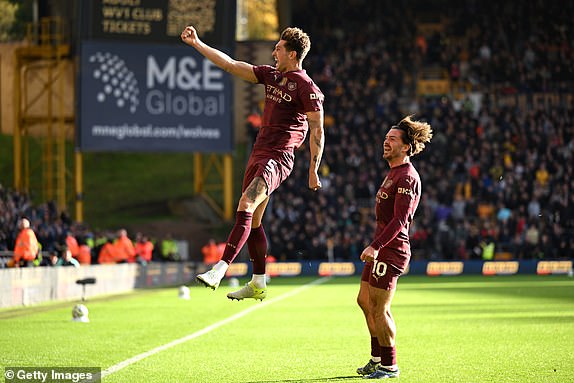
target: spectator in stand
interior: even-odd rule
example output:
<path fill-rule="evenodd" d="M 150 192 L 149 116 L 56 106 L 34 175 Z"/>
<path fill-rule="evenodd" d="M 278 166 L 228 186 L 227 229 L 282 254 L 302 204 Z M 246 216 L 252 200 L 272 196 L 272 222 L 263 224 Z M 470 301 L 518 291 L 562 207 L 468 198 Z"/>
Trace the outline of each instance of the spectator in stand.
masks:
<path fill-rule="evenodd" d="M 78 258 L 80 251 L 79 245 L 76 238 L 72 233 L 72 232 L 68 231 L 66 235 L 65 242 L 66 247 L 71 251 L 72 255 L 74 258 Z"/>
<path fill-rule="evenodd" d="M 163 261 L 175 261 L 179 259 L 178 249 L 176 241 L 172 237 L 171 233 L 168 233 L 161 243 L 161 253 Z"/>
<path fill-rule="evenodd" d="M 6 233 L 5 233 L 2 231 L 0 231 L 0 251 L 4 251 L 8 250 L 8 246 Z"/>
<path fill-rule="evenodd" d="M 118 237 L 114 243 L 115 251 L 114 251 L 116 258 L 116 263 L 123 263 L 127 262 L 131 263 L 135 262 L 136 253 L 134 246 L 132 242 L 129 238 L 125 229 L 120 229 L 118 232 Z"/>
<path fill-rule="evenodd" d="M 152 261 L 152 255 L 154 247 L 153 243 L 149 240 L 147 236 L 146 236 L 141 233 L 136 233 L 136 241 L 135 248 L 137 259 L 140 263 L 144 264 L 144 265 Z"/>
<path fill-rule="evenodd" d="M 48 257 L 43 259 L 40 265 L 41 266 L 45 266 L 52 267 L 59 266 L 58 264 L 59 258 L 58 254 L 56 250 L 51 250 L 53 251 L 49 251 Z"/>
<path fill-rule="evenodd" d="M 79 241 L 79 250 L 78 255 L 79 256 L 75 257 L 80 264 L 87 265 L 91 264 L 92 258 L 92 254 L 91 249 L 86 242 L 83 239 Z"/>
<path fill-rule="evenodd" d="M 110 236 L 105 244 L 103 244 L 100 250 L 98 257 L 98 264 L 115 264 L 117 259 L 116 252 L 116 248 L 114 245 L 114 241 Z"/>
<path fill-rule="evenodd" d="M 20 218 L 18 225 L 20 231 L 16 240 L 14 249 L 13 264 L 14 267 L 18 267 L 33 266 L 33 263 L 37 256 L 39 251 L 39 245 L 35 233 L 30 227 L 30 221 L 26 218 Z"/>
<path fill-rule="evenodd" d="M 218 263 L 221 258 L 222 254 L 221 249 L 218 245 L 214 239 L 209 239 L 208 243 L 202 247 L 201 251 L 203 256 L 203 263 L 207 265 L 212 265 Z"/>
<path fill-rule="evenodd" d="M 80 267 L 80 263 L 74 258 L 73 257 L 71 252 L 68 248 L 64 248 L 62 251 L 62 255 L 61 256 L 57 262 L 56 266 L 73 266 L 74 268 L 78 268 Z"/>

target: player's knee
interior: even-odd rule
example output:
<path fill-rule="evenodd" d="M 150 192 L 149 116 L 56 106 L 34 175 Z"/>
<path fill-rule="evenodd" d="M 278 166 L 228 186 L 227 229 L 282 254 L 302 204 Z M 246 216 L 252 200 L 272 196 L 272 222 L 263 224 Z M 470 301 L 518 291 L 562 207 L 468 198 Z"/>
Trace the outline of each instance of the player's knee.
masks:
<path fill-rule="evenodd" d="M 360 308 L 364 311 L 366 312 L 368 309 L 369 304 L 369 300 L 364 297 L 360 295 L 358 296 L 357 297 L 357 303 Z"/>
<path fill-rule="evenodd" d="M 244 211 L 254 213 L 259 205 L 265 200 L 266 196 L 264 193 L 258 194 L 253 194 L 248 191 L 244 192 L 239 201 L 237 211 Z"/>
<path fill-rule="evenodd" d="M 252 213 L 255 211 L 256 207 L 251 203 L 247 201 L 240 200 L 238 204 L 238 206 L 237 210 L 239 211 L 243 211 Z"/>
<path fill-rule="evenodd" d="M 250 198 L 245 195 L 243 195 L 240 199 L 239 203 L 238 204 L 238 211 L 244 211 L 252 213 L 254 213 L 259 203 L 257 201 Z"/>
<path fill-rule="evenodd" d="M 384 307 L 381 307 L 374 310 L 374 315 L 376 319 L 379 323 L 388 323 L 392 320 L 392 316 L 390 312 L 391 311 Z"/>
<path fill-rule="evenodd" d="M 373 313 L 374 318 L 377 324 L 378 322 L 379 326 L 388 327 L 384 325 L 387 323 L 388 318 L 384 312 L 383 312 L 378 311 Z"/>

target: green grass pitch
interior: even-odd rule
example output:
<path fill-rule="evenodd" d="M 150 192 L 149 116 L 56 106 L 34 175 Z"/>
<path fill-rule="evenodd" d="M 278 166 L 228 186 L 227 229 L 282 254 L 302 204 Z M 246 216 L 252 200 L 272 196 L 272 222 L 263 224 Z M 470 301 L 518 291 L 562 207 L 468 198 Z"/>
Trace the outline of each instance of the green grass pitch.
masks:
<path fill-rule="evenodd" d="M 54 303 L 29 308 L 0 310 L 0 366 L 84 366 L 101 367 L 105 372 L 102 382 L 238 382 L 247 383 L 280 382 L 344 382 L 361 381 L 355 370 L 369 359 L 369 336 L 362 314 L 355 301 L 359 282 L 359 277 L 322 279 L 309 278 L 276 278 L 271 281 L 266 301 L 230 301 L 224 296 L 232 289 L 225 284 L 214 292 L 201 286 L 191 286 L 190 300 L 179 299 L 177 287 L 137 291 L 133 293 L 89 300 L 86 304 L 90 311 L 90 323 L 71 322 L 71 312 L 74 302 Z M 402 382 L 574 382 L 574 279 L 565 276 L 455 277 L 432 277 L 406 276 L 400 279 L 393 305 L 393 313 L 398 327 L 397 350 Z"/>

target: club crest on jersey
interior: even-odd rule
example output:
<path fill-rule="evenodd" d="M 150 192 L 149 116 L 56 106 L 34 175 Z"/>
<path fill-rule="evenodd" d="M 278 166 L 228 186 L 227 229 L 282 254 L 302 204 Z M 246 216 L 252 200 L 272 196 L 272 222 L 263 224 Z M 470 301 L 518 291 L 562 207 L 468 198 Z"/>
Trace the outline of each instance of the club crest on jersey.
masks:
<path fill-rule="evenodd" d="M 392 186 L 393 182 L 393 180 L 392 179 L 388 179 L 386 177 L 382 184 L 382 187 L 386 189 L 388 189 Z"/>
<path fill-rule="evenodd" d="M 289 91 L 293 91 L 297 89 L 297 83 L 293 82 L 289 82 L 287 85 L 287 87 Z"/>

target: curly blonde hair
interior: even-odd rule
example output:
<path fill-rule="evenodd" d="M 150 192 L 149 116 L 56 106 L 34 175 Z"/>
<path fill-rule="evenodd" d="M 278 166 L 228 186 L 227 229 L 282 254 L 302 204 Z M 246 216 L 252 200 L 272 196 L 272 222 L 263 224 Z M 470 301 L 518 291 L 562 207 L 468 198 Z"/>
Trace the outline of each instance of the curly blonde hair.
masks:
<path fill-rule="evenodd" d="M 402 136 L 403 142 L 410 145 L 408 155 L 413 156 L 423 151 L 425 147 L 425 144 L 430 142 L 433 135 L 431 126 L 429 123 L 412 119 L 413 115 L 409 115 L 404 118 L 396 125 L 392 127 L 400 130 L 403 132 Z"/>

